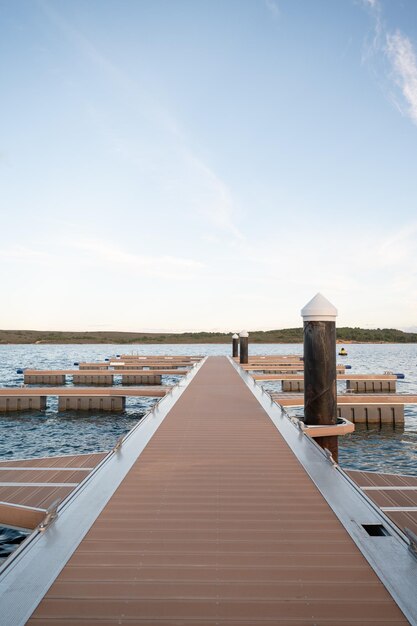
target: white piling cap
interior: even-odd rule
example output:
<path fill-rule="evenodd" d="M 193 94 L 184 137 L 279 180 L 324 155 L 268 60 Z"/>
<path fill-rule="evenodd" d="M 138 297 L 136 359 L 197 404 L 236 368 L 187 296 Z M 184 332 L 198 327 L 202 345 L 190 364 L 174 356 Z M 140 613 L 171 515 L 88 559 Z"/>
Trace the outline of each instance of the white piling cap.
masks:
<path fill-rule="evenodd" d="M 334 322 L 338 313 L 337 310 L 332 303 L 327 300 L 321 293 L 317 293 L 304 307 L 301 311 L 301 315 L 304 321 L 329 321 Z"/>
<path fill-rule="evenodd" d="M 235 332 L 232 337 L 232 339 L 238 339 L 238 336 Z"/>
<path fill-rule="evenodd" d="M 244 330 L 243 330 L 239 333 L 239 337 L 247 338 L 249 335 L 248 331 Z"/>

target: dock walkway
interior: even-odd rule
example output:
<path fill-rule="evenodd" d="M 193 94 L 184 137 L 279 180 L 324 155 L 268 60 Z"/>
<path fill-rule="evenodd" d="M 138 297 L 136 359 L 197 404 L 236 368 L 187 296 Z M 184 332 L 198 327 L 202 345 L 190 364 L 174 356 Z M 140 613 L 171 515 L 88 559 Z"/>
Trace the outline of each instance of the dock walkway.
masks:
<path fill-rule="evenodd" d="M 190 626 L 222 624 L 234 626 L 267 624 L 301 626 L 316 624 L 390 626 L 409 623 L 402 612 L 305 470 L 258 400 L 226 357 L 209 357 L 168 413 L 149 442 L 34 611 L 28 623 L 32 625 L 67 625 L 143 624 L 154 626 L 186 624 Z M 393 538 L 370 537 L 371 541 L 390 542 Z M 329 474 L 336 471 L 323 459 Z"/>

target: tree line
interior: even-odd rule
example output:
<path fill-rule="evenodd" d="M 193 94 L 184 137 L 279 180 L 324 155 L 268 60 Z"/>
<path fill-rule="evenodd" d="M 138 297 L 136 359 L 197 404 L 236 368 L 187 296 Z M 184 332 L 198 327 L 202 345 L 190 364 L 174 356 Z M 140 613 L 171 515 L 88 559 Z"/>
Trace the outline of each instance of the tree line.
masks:
<path fill-rule="evenodd" d="M 0 344 L 32 344 L 36 343 L 61 344 L 155 344 L 173 343 L 177 344 L 206 343 L 230 343 L 232 331 L 227 333 L 209 332 L 161 333 L 107 332 L 70 332 L 19 330 L 0 330 Z M 394 329 L 364 329 L 357 327 L 341 327 L 336 329 L 337 339 L 341 342 L 376 343 L 417 343 L 417 333 L 409 333 Z M 287 329 L 263 331 L 250 331 L 250 343 L 303 343 L 303 329 L 300 327 Z"/>

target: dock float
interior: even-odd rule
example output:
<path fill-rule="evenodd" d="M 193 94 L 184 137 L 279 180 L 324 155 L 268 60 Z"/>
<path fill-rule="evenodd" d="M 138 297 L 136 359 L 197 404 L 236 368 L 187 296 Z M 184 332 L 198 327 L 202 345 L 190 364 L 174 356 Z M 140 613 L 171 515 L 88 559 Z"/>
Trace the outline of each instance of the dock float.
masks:
<path fill-rule="evenodd" d="M 154 385 L 161 384 L 161 377 L 166 375 L 173 376 L 183 376 L 187 374 L 189 370 L 177 370 L 157 369 L 150 371 L 123 369 L 117 371 L 111 370 L 91 370 L 79 372 L 81 370 L 48 370 L 26 369 L 23 371 L 24 379 L 24 384 L 47 384 L 64 385 L 67 381 L 67 377 L 72 377 L 73 384 L 113 385 L 115 376 L 122 376 L 122 384 L 145 385 Z"/>
<path fill-rule="evenodd" d="M 290 364 L 303 365 L 303 357 L 296 355 L 255 355 L 253 356 L 248 356 L 248 361 L 247 365 L 253 365 L 253 366 L 269 364 L 272 365 L 286 365 Z M 235 357 L 234 361 L 239 364 L 239 357 Z"/>
<path fill-rule="evenodd" d="M 417 562 L 403 533 L 336 464 L 330 462 L 324 451 L 290 421 L 253 380 L 226 357 L 208 357 L 126 437 L 121 448 L 109 455 L 57 509 L 57 517 L 42 531 L 35 531 L 0 568 L 2 616 L 6 624 L 52 625 L 67 624 L 91 625 L 117 623 L 152 625 L 274 625 L 351 624 L 387 626 L 417 623 Z"/>
<path fill-rule="evenodd" d="M 264 365 L 251 365 L 241 364 L 242 369 L 249 372 L 254 373 L 274 374 L 279 373 L 296 374 L 304 370 L 304 365 L 301 361 L 300 364 L 296 364 L 272 365 L 268 364 Z M 347 370 L 345 365 L 337 365 L 336 368 L 337 373 L 343 373 Z"/>
<path fill-rule="evenodd" d="M 0 413 L 29 410 L 35 410 L 42 411 L 46 409 L 47 397 L 53 396 L 59 399 L 58 411 L 69 410 L 99 410 L 116 412 L 124 410 L 126 397 L 163 397 L 172 390 L 172 386 L 153 386 L 148 385 L 140 387 L 122 386 L 109 388 L 85 387 L 36 387 L 0 388 Z"/>
<path fill-rule="evenodd" d="M 372 393 L 381 392 L 396 392 L 396 387 L 397 375 L 361 374 L 337 374 L 337 381 L 346 381 L 346 389 L 352 392 Z M 304 376 L 296 374 L 252 374 L 253 378 L 256 380 L 281 382 L 283 392 L 304 392 Z"/>
<path fill-rule="evenodd" d="M 337 395 L 337 415 L 356 423 L 362 423 L 404 425 L 404 406 L 410 404 L 417 404 L 417 395 L 407 394 L 368 394 L 362 395 L 356 394 Z M 287 392 L 278 393 L 272 392 L 270 396 L 272 400 L 282 407 L 302 407 L 304 404 L 304 395 L 300 394 L 290 394 Z"/>
<path fill-rule="evenodd" d="M 108 370 L 112 371 L 125 370 L 137 370 L 150 371 L 164 369 L 174 373 L 180 369 L 189 369 L 194 366 L 194 363 L 185 362 L 171 363 L 161 362 L 147 363 L 130 360 L 122 362 L 121 361 L 95 362 L 90 363 L 84 362 L 79 363 L 79 370 Z"/>
<path fill-rule="evenodd" d="M 180 362 L 192 364 L 196 363 L 202 360 L 204 356 L 200 355 L 191 356 L 193 355 L 121 355 L 118 357 L 111 357 L 110 360 L 113 361 L 117 361 L 118 360 L 123 361 L 154 362 L 161 363 Z"/>

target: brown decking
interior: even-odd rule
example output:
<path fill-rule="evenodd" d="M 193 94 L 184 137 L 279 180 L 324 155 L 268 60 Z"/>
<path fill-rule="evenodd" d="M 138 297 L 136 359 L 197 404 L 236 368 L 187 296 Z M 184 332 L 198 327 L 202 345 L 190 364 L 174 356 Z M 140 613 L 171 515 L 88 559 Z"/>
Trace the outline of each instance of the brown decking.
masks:
<path fill-rule="evenodd" d="M 393 393 L 385 394 L 373 394 L 369 393 L 365 394 L 355 393 L 343 395 L 337 395 L 337 404 L 363 404 L 367 405 L 372 404 L 404 404 L 417 404 L 417 395 L 409 394 L 397 394 Z M 270 395 L 273 400 L 282 406 L 304 406 L 304 394 L 296 394 L 276 392 L 272 392 Z"/>
<path fill-rule="evenodd" d="M 166 418 L 35 611 L 28 623 L 45 625 L 94 624 L 202 625 L 285 624 L 296 626 L 317 624 L 374 625 L 403 624 L 407 621 L 255 398 L 226 359 L 209 358 Z"/>
<path fill-rule="evenodd" d="M 403 530 L 407 528 L 417 535 L 417 476 L 386 474 L 375 472 L 370 472 L 350 470 L 346 472 L 359 487 L 363 488 L 366 495 L 374 501 L 385 513 L 396 524 Z M 402 508 L 402 511 L 395 511 L 394 508 Z"/>
<path fill-rule="evenodd" d="M 45 515 L 46 509 L 58 499 L 62 500 L 72 492 L 75 488 L 106 455 L 105 453 L 62 456 L 25 460 L 12 460 L 0 463 L 0 524 L 9 524 L 26 528 L 34 528 Z M 38 509 L 35 513 L 27 508 Z"/>

